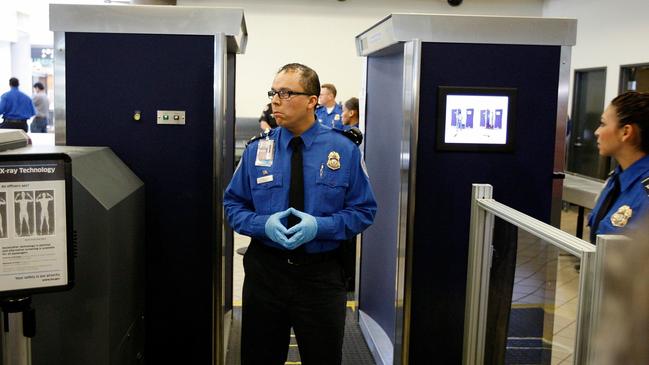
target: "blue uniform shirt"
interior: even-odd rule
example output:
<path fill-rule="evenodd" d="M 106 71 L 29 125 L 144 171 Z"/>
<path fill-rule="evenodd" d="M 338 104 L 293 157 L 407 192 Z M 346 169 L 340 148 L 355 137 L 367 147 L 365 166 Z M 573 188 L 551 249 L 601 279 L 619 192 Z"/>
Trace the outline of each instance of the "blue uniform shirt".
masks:
<path fill-rule="evenodd" d="M 303 140 L 304 207 L 305 212 L 314 216 L 317 222 L 317 234 L 314 240 L 305 244 L 306 252 L 313 253 L 329 251 L 338 247 L 341 241 L 351 238 L 372 224 L 377 208 L 375 198 L 361 160 L 361 153 L 357 146 L 342 134 L 315 122 L 312 127 L 301 136 Z M 260 140 L 250 143 L 245 150 L 231 181 L 224 194 L 224 207 L 230 225 L 239 233 L 257 238 L 267 245 L 284 250 L 282 246 L 270 240 L 265 234 L 265 224 L 270 215 L 288 209 L 290 179 L 291 151 L 288 143 L 293 137 L 292 132 L 280 127 L 270 131 L 268 138 L 275 141 L 274 159 L 271 167 L 255 166 L 257 150 Z M 335 170 L 327 166 L 330 152 L 337 152 L 340 157 L 340 168 Z M 286 218 L 282 222 L 286 226 Z"/>
<path fill-rule="evenodd" d="M 596 234 L 624 234 L 623 230 L 632 229 L 637 229 L 642 217 L 646 217 L 649 212 L 649 154 L 634 163 L 625 170 L 622 170 L 619 166 L 614 170 L 613 175 L 619 175 L 620 187 L 620 194 L 609 210 L 599 223 Z M 612 178 L 609 178 L 589 218 L 589 226 L 592 227 L 597 213 L 601 208 L 604 198 L 613 187 Z M 622 214 L 629 211 L 625 206 L 630 209 L 631 216 L 625 221 L 624 219 L 620 220 Z"/>
<path fill-rule="evenodd" d="M 316 117 L 320 123 L 332 128 L 342 129 L 342 106 L 336 103 L 331 113 L 327 113 L 327 108 L 322 105 L 318 106 L 315 111 Z"/>
<path fill-rule="evenodd" d="M 3 94 L 0 98 L 0 113 L 4 119 L 26 120 L 37 114 L 35 108 L 30 97 L 19 91 L 17 87 L 11 87 L 10 91 Z"/>

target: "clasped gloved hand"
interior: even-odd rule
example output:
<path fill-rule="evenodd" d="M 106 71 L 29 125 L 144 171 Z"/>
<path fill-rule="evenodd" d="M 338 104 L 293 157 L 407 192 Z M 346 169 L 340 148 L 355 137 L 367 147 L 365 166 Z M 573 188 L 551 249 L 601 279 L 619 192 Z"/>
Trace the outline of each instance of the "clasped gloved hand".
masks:
<path fill-rule="evenodd" d="M 289 249 L 294 249 L 305 243 L 314 239 L 317 233 L 317 222 L 314 216 L 300 211 L 293 208 L 289 208 L 288 211 L 302 220 L 299 223 L 288 229 L 287 234 L 292 235 L 288 240 L 286 247 Z"/>
<path fill-rule="evenodd" d="M 287 239 L 288 229 L 281 223 L 281 219 L 285 218 L 291 214 L 290 209 L 275 213 L 270 216 L 267 220 L 265 224 L 265 232 L 268 237 L 273 241 L 280 244 L 286 248 L 288 244 L 288 237 Z"/>

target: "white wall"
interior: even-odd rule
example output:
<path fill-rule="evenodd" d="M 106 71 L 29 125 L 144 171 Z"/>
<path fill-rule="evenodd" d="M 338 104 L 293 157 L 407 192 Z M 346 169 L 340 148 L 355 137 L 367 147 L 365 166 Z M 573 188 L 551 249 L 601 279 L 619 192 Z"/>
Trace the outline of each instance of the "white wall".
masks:
<path fill-rule="evenodd" d="M 17 24 L 15 4 L 9 1 L 0 1 L 0 95 L 9 89 L 8 81 L 12 74 L 11 66 L 12 62 L 11 49 L 11 42 L 15 42 L 17 38 L 16 24 Z"/>
<path fill-rule="evenodd" d="M 237 67 L 236 111 L 238 117 L 257 117 L 268 100 L 265 95 L 278 68 L 289 62 L 300 62 L 314 68 L 319 75 L 322 83 L 328 82 L 335 84 L 338 90 L 337 101 L 343 101 L 358 94 L 361 87 L 362 59 L 356 55 L 354 37 L 389 14 L 399 12 L 481 14 L 497 15 L 542 16 L 543 0 L 465 0 L 460 7 L 450 7 L 445 0 L 348 0 L 343 2 L 334 0 L 251 0 L 229 1 L 207 0 L 178 0 L 177 5 L 187 5 L 243 8 L 249 33 L 249 40 L 245 54 L 238 56 Z"/>
<path fill-rule="evenodd" d="M 12 77 L 11 66 L 11 42 L 1 41 L 0 39 L 0 95 L 9 89 L 8 82 L 9 78 Z"/>
<path fill-rule="evenodd" d="M 545 0 L 543 11 L 543 15 L 547 17 L 568 17 L 578 19 L 577 38 L 577 44 L 572 50 L 571 75 L 571 85 L 570 90 L 572 95 L 572 86 L 575 69 L 602 67 L 607 67 L 606 78 L 606 105 L 618 94 L 620 71 L 621 65 L 649 62 L 649 43 L 647 39 L 649 32 L 649 0 Z"/>

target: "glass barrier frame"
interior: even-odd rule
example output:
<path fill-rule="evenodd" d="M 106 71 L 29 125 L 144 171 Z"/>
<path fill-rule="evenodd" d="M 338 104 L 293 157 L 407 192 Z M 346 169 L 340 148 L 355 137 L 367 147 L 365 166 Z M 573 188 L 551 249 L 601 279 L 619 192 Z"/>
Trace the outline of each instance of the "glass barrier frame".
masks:
<path fill-rule="evenodd" d="M 488 184 L 473 184 L 472 193 L 471 218 L 464 329 L 463 365 L 484 365 L 485 342 L 490 272 L 493 251 L 491 243 L 493 234 L 494 220 L 496 216 L 560 249 L 568 252 L 580 259 L 580 268 L 579 298 L 576 327 L 576 333 L 573 359 L 575 364 L 587 364 L 590 353 L 593 330 L 597 320 L 602 292 L 597 289 L 602 279 L 601 268 L 604 261 L 604 254 L 598 255 L 596 246 L 518 211 L 492 199 L 493 187 Z M 598 245 L 610 243 L 620 236 L 598 236 Z M 608 246 L 601 246 L 599 251 L 606 252 L 602 248 Z"/>

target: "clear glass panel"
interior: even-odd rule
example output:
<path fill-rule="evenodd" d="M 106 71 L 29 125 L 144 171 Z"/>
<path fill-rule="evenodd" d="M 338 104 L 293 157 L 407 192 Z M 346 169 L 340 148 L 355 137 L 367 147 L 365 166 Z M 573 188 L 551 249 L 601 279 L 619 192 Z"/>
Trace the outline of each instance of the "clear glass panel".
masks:
<path fill-rule="evenodd" d="M 579 259 L 571 254 L 560 249 L 497 218 L 494 229 L 494 257 L 491 271 L 487 330 L 485 352 L 485 364 L 572 364 L 575 341 L 579 288 Z"/>
<path fill-rule="evenodd" d="M 574 78 L 574 98 L 571 117 L 568 123 L 568 143 L 567 147 L 568 153 L 567 159 L 568 171 L 604 180 L 609 170 L 609 158 L 600 158 L 594 133 L 599 124 L 601 114 L 605 104 L 606 69 L 576 70 Z"/>

